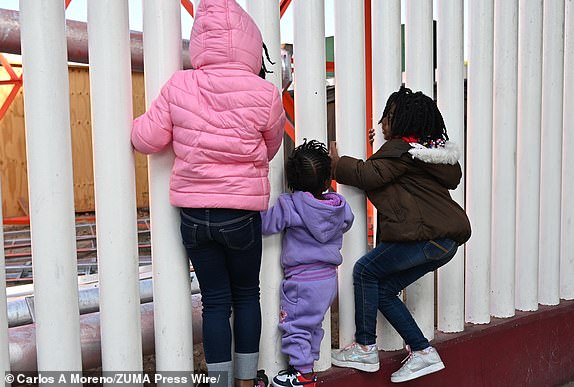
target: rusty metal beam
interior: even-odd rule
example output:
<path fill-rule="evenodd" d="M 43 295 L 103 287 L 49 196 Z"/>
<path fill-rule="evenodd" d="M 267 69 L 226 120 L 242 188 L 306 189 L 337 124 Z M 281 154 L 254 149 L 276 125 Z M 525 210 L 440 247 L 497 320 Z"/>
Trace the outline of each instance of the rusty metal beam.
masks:
<path fill-rule="evenodd" d="M 21 55 L 19 12 L 14 10 L 0 9 L 0 52 Z M 87 23 L 70 20 L 66 20 L 66 30 L 68 53 L 68 61 L 73 62 L 88 64 L 88 44 Z M 131 51 L 131 62 L 133 71 L 143 71 L 143 36 L 142 32 L 130 31 Z M 188 40 L 182 39 L 183 61 L 183 69 L 191 68 L 191 65 L 188 53 L 189 44 Z"/>

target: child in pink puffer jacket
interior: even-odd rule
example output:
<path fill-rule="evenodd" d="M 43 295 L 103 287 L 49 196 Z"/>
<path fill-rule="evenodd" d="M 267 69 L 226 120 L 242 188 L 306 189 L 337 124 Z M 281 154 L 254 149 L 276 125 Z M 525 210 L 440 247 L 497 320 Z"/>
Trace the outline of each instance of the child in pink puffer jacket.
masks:
<path fill-rule="evenodd" d="M 270 189 L 268 178 L 269 164 L 281 145 L 285 116 L 279 91 L 273 84 L 261 78 L 263 42 L 260 31 L 249 15 L 233 0 L 202 0 L 199 4 L 191 34 L 189 50 L 193 70 L 178 71 L 169 79 L 146 113 L 133 121 L 132 144 L 137 151 L 147 154 L 158 152 L 169 146 L 173 147 L 175 157 L 170 184 L 170 202 L 181 209 L 181 229 L 182 239 L 198 279 L 202 294 L 203 312 L 203 340 L 208 372 L 228 375 L 228 385 L 233 386 L 233 374 L 237 385 L 252 385 L 257 371 L 261 318 L 259 299 L 259 275 L 261 259 L 261 212 L 268 208 Z M 234 328 L 230 328 L 229 319 L 232 309 L 234 314 Z M 231 353 L 232 335 L 234 340 L 234 357 Z"/>

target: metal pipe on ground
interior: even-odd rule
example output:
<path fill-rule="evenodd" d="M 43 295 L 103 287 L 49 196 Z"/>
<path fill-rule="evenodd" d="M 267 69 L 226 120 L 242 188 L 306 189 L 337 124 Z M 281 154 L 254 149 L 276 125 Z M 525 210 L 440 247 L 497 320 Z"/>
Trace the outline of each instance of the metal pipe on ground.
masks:
<path fill-rule="evenodd" d="M 34 323 L 34 295 L 24 297 L 7 302 L 8 325 L 10 328 Z M 99 287 L 95 287 L 79 289 L 79 309 L 81 315 L 97 312 L 99 311 Z M 153 283 L 151 278 L 149 279 L 143 279 L 139 281 L 140 289 L 140 303 L 145 304 L 153 301 Z M 192 294 L 199 294 L 199 288 L 194 274 L 192 272 L 191 287 Z"/>
<path fill-rule="evenodd" d="M 37 371 L 35 324 L 29 324 L 8 329 L 9 330 L 10 371 L 15 372 Z M 101 364 L 101 352 L 100 319 L 99 312 L 80 315 L 80 324 L 82 363 L 83 370 L 98 368 Z M 154 330 L 153 303 L 146 303 L 141 305 L 141 324 L 143 355 L 149 355 L 154 353 L 155 349 Z M 201 297 L 199 293 L 192 296 L 193 344 L 202 343 Z"/>
<path fill-rule="evenodd" d="M 8 301 L 8 323 L 10 328 L 23 325 L 34 323 L 34 296 L 28 296 L 12 301 Z M 99 311 L 99 287 L 84 289 L 79 291 L 79 300 L 80 314 L 86 314 Z M 151 279 L 140 280 L 140 299 L 142 304 L 151 302 L 153 299 L 153 288 Z"/>

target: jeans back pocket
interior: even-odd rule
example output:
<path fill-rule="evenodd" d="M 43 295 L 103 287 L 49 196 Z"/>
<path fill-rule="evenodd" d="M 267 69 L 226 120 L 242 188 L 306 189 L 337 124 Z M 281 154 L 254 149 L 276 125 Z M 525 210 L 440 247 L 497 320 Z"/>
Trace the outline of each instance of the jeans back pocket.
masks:
<path fill-rule="evenodd" d="M 427 259 L 432 260 L 440 260 L 445 258 L 450 255 L 454 255 L 453 249 L 457 246 L 456 242 L 450 239 L 445 238 L 443 239 L 431 240 L 427 242 L 423 248 L 423 251 Z"/>
<path fill-rule="evenodd" d="M 238 222 L 219 229 L 219 232 L 226 244 L 230 249 L 239 250 L 247 250 L 254 244 L 257 234 L 261 234 L 255 232 L 255 226 L 254 217 L 249 217 Z"/>
<path fill-rule="evenodd" d="M 186 248 L 190 248 L 197 247 L 199 243 L 198 242 L 198 225 L 196 224 L 185 222 L 181 222 L 180 229 L 183 244 Z"/>

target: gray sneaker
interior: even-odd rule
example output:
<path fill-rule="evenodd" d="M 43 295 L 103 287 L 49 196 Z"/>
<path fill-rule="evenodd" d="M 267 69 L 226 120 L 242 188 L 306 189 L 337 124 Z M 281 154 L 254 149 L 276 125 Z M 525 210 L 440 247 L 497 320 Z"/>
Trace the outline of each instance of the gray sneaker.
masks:
<path fill-rule="evenodd" d="M 357 343 L 353 343 L 348 346 L 340 350 L 336 350 L 332 351 L 331 359 L 334 366 L 354 368 L 362 371 L 371 372 L 375 372 L 379 370 L 379 359 L 377 347 L 374 347 L 370 350 L 366 351 Z"/>
<path fill-rule="evenodd" d="M 403 366 L 397 371 L 391 375 L 391 382 L 398 383 L 407 381 L 439 371 L 445 368 L 445 367 L 437 351 L 432 347 L 430 347 L 423 351 L 419 351 L 409 352 L 408 357 L 403 360 Z"/>

